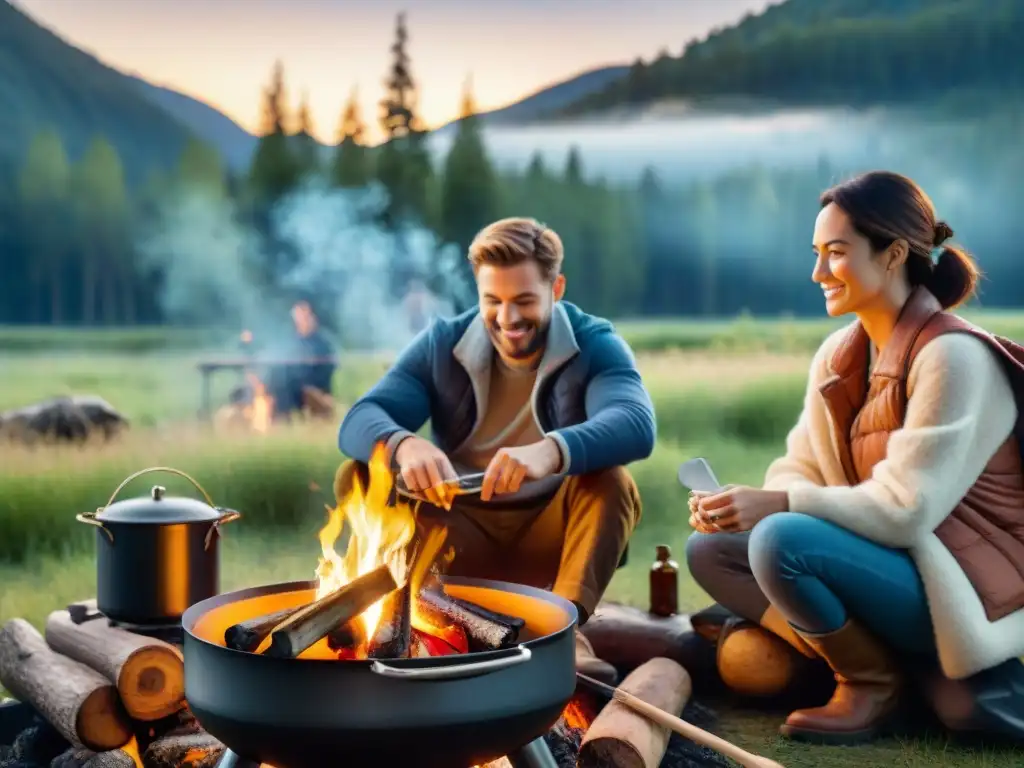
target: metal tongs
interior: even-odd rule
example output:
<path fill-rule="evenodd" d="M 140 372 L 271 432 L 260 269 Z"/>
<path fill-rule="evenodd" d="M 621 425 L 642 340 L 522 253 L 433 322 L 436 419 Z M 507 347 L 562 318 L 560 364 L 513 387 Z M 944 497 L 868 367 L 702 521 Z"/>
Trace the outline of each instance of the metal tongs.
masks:
<path fill-rule="evenodd" d="M 445 503 L 449 507 L 456 496 L 480 494 L 485 473 L 480 472 L 459 476 L 453 480 L 431 487 Z M 410 490 L 401 474 L 397 474 L 395 485 L 396 491 L 402 495 L 415 500 L 433 504 L 422 492 Z"/>

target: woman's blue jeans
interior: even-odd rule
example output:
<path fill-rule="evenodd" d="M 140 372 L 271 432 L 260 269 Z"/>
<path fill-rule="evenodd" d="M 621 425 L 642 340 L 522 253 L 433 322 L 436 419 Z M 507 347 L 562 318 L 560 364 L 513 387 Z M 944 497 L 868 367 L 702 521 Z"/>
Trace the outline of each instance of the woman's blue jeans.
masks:
<path fill-rule="evenodd" d="M 694 579 L 716 602 L 750 621 L 758 622 L 771 602 L 798 629 L 819 635 L 837 630 L 853 617 L 891 647 L 907 653 L 933 656 L 937 653 L 924 587 L 909 553 L 880 545 L 833 524 L 805 515 L 790 512 L 772 515 L 759 522 L 752 531 L 743 533 L 691 534 L 686 547 L 687 564 Z"/>

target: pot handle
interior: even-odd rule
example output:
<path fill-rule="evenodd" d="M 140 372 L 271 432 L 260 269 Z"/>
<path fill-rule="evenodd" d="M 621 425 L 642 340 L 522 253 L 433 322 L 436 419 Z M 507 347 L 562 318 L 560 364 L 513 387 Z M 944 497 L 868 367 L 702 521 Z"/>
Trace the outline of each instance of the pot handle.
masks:
<path fill-rule="evenodd" d="M 238 520 L 243 516 L 238 511 L 217 507 L 215 509 L 221 513 L 219 518 L 213 522 L 205 538 L 204 549 L 209 549 L 214 535 L 220 536 L 220 526 Z"/>
<path fill-rule="evenodd" d="M 102 524 L 102 523 L 95 519 L 98 512 L 85 512 L 76 515 L 76 520 L 82 523 L 88 524 L 96 527 L 105 533 L 112 544 L 114 541 L 113 533 Z"/>
<path fill-rule="evenodd" d="M 202 494 L 205 500 L 210 507 L 216 508 L 210 497 L 198 482 L 189 475 L 182 471 L 169 467 L 158 466 L 144 469 L 134 473 L 124 480 L 114 491 L 106 505 L 100 511 L 113 504 L 118 494 L 132 481 L 143 475 L 154 472 L 165 472 L 177 475 L 186 479 Z"/>
<path fill-rule="evenodd" d="M 447 680 L 469 678 L 509 668 L 529 661 L 532 656 L 531 650 L 523 645 L 519 645 L 502 657 L 483 661 L 457 665 L 411 668 L 402 668 L 390 666 L 374 660 L 370 667 L 371 671 L 382 676 L 407 680 Z"/>

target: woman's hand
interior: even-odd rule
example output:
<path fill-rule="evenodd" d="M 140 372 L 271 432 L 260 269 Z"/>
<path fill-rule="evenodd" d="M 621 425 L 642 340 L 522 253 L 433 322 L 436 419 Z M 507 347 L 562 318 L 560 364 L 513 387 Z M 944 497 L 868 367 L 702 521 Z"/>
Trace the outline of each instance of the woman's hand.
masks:
<path fill-rule="evenodd" d="M 697 500 L 695 514 L 704 524 L 713 526 L 719 531 L 735 533 L 751 530 L 761 519 L 769 515 L 788 510 L 788 493 L 784 491 L 771 491 L 745 486 L 729 486 L 714 494 L 703 494 Z"/>
<path fill-rule="evenodd" d="M 691 491 L 689 495 L 688 503 L 690 514 L 689 523 L 698 533 L 711 534 L 720 532 L 718 526 L 711 522 L 706 513 L 702 512 L 699 507 L 700 500 L 711 495 L 711 493 L 704 491 Z M 728 488 L 733 486 L 725 486 Z"/>

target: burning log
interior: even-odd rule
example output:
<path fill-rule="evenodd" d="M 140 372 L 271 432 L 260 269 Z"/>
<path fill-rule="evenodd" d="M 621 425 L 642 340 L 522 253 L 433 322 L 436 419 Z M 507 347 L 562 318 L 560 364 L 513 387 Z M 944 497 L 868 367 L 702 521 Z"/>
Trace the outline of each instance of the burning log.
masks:
<path fill-rule="evenodd" d="M 370 643 L 367 654 L 369 658 L 407 658 L 410 652 L 411 640 L 411 588 L 407 585 L 393 593 L 385 600 L 383 617 Z"/>
<path fill-rule="evenodd" d="M 388 566 L 383 565 L 357 578 L 333 592 L 296 612 L 272 632 L 270 645 L 265 654 L 277 658 L 294 658 L 323 638 L 332 630 L 342 625 L 397 589 L 398 585 Z"/>
<path fill-rule="evenodd" d="M 287 619 L 297 612 L 299 608 L 292 607 L 269 614 L 253 618 L 228 627 L 224 634 L 225 645 L 234 650 L 249 652 L 254 652 L 272 631 Z"/>
<path fill-rule="evenodd" d="M 578 768 L 599 768 L 610 765 L 626 768 L 658 768 L 665 754 L 671 734 L 669 730 L 617 701 L 612 701 L 605 706 L 590 726 L 582 740 L 578 760 Z M 639 667 L 626 677 L 619 688 L 666 712 L 679 715 L 691 695 L 691 681 L 686 669 L 668 658 L 654 658 Z"/>
<path fill-rule="evenodd" d="M 470 609 L 465 601 L 456 601 L 443 592 L 432 590 L 422 590 L 417 597 L 417 609 L 430 624 L 439 627 L 453 625 L 461 627 L 467 636 L 470 650 L 494 650 L 513 645 L 518 638 L 520 629 L 523 624 L 522 620 L 493 613 L 474 605 Z"/>
<path fill-rule="evenodd" d="M 18 699 L 34 707 L 68 742 L 101 752 L 124 746 L 132 737 L 131 728 L 114 686 L 97 672 L 52 650 L 38 631 L 24 619 L 14 617 L 0 631 L 0 683 Z"/>
<path fill-rule="evenodd" d="M 450 600 L 467 610 L 482 618 L 514 628 L 518 632 L 525 628 L 526 623 L 525 619 L 501 613 L 491 611 L 477 604 L 459 598 L 449 597 Z"/>
<path fill-rule="evenodd" d="M 328 647 L 337 652 L 352 652 L 353 656 L 356 649 L 363 645 L 366 640 L 365 625 L 359 620 L 351 620 L 332 630 L 327 635 Z"/>
<path fill-rule="evenodd" d="M 54 651 L 84 664 L 115 684 L 125 709 L 135 720 L 152 721 L 172 714 L 184 707 L 184 669 L 182 651 L 168 643 L 111 626 L 107 621 L 97 620 L 76 624 L 67 610 L 53 611 L 46 621 L 45 640 Z"/>
<path fill-rule="evenodd" d="M 144 768 L 214 768 L 218 763 L 225 748 L 217 739 L 205 732 L 194 733 L 172 733 L 154 741 L 148 746 L 142 757 Z"/>

